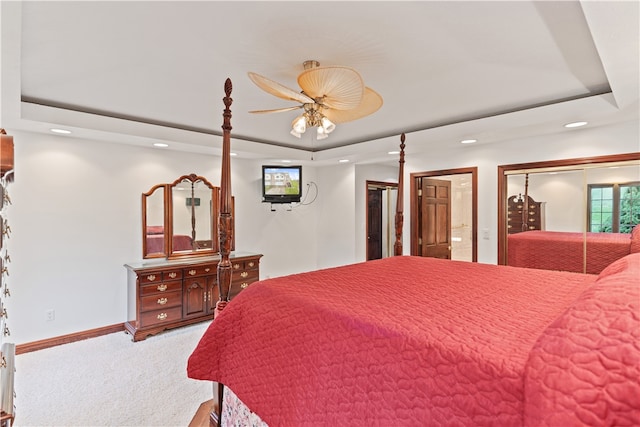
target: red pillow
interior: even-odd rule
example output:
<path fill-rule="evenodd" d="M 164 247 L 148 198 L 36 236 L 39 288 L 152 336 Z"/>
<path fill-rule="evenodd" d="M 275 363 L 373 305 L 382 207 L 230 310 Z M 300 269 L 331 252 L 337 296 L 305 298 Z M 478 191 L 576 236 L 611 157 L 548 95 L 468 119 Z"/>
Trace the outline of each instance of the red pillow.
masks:
<path fill-rule="evenodd" d="M 625 272 L 629 274 L 637 275 L 637 277 L 640 277 L 640 253 L 633 253 L 635 254 L 630 254 L 613 262 L 606 267 L 599 273 L 597 281 L 599 282 L 606 277 L 614 275 L 620 273 Z"/>
<path fill-rule="evenodd" d="M 630 253 L 636 253 L 640 252 L 640 224 L 636 224 L 632 230 L 631 234 L 631 238 Z"/>

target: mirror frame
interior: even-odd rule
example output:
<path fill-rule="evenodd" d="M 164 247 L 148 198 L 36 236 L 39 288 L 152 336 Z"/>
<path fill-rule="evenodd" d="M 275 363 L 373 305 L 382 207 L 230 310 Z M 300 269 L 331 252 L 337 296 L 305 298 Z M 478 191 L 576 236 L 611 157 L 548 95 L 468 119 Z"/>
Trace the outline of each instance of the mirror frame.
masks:
<path fill-rule="evenodd" d="M 168 246 L 168 258 L 181 258 L 187 256 L 196 256 L 211 255 L 219 252 L 219 237 L 217 223 L 217 219 L 219 215 L 219 187 L 214 186 L 204 177 L 193 174 L 189 174 L 180 177 L 168 186 L 168 202 L 167 217 L 169 226 L 168 231 L 165 235 L 166 242 Z M 174 187 L 188 180 L 193 184 L 200 181 L 208 187 L 211 191 L 211 217 L 210 231 L 211 247 L 205 248 L 189 251 L 173 251 L 174 223 L 173 211 L 174 213 L 173 192 Z M 193 226 L 196 223 L 192 222 Z"/>
<path fill-rule="evenodd" d="M 218 222 L 220 206 L 220 188 L 211 184 L 206 178 L 192 173 L 193 174 L 183 175 L 171 183 L 166 183 L 154 185 L 150 190 L 142 194 L 142 253 L 143 259 L 162 258 L 172 259 L 176 258 L 195 257 L 214 255 L 219 254 L 219 235 Z M 211 221 L 211 247 L 200 249 L 193 251 L 173 251 L 173 232 L 174 228 L 173 219 L 173 188 L 185 180 L 193 182 L 200 181 L 204 183 L 207 187 L 211 189 Z M 163 228 L 164 243 L 162 252 L 148 253 L 147 240 L 147 218 L 148 214 L 147 203 L 148 199 L 156 193 L 155 192 L 161 190 L 163 198 Z M 235 250 L 235 233 L 232 234 L 231 251 Z M 235 199 L 232 196 L 232 212 L 234 212 Z M 235 230 L 235 224 L 231 225 Z"/>
<path fill-rule="evenodd" d="M 166 258 L 168 255 L 168 244 L 167 233 L 169 226 L 167 209 L 168 209 L 167 197 L 168 191 L 168 184 L 159 184 L 154 186 L 147 192 L 142 194 L 142 250 L 144 259 L 155 258 Z M 147 201 L 158 189 L 162 189 L 163 204 L 163 232 L 164 238 L 163 251 L 161 252 L 148 253 L 147 242 Z"/>
<path fill-rule="evenodd" d="M 506 265 L 507 261 L 507 204 L 508 194 L 507 181 L 508 175 L 506 172 L 522 169 L 532 171 L 539 169 L 559 167 L 570 167 L 574 166 L 578 168 L 585 165 L 614 162 L 635 161 L 640 160 L 640 152 L 631 153 L 579 158 L 516 164 L 498 166 L 498 253 L 497 261 L 498 265 Z"/>

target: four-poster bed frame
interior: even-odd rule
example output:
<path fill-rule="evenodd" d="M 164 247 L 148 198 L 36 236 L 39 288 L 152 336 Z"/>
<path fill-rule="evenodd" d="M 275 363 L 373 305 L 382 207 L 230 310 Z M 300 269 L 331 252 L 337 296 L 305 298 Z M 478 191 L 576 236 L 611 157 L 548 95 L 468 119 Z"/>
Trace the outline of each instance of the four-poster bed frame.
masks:
<path fill-rule="evenodd" d="M 220 229 L 219 300 L 214 319 L 189 358 L 187 369 L 188 377 L 214 382 L 214 410 L 209 419 L 214 426 L 227 419 L 245 426 L 240 418 L 249 413 L 259 417 L 255 425 L 499 425 L 510 426 L 597 425 L 628 425 L 640 423 L 640 353 L 635 345 L 640 339 L 639 302 L 640 252 L 612 263 L 599 275 L 529 269 L 413 256 L 401 256 L 404 138 L 402 134 L 394 252 L 396 256 L 263 280 L 249 286 L 228 305 L 230 240 L 232 233 L 230 166 L 231 80 L 225 83 Z M 243 405 L 229 404 L 236 397 Z M 589 357 L 573 358 L 576 352 Z"/>
<path fill-rule="evenodd" d="M 224 105 L 222 130 L 223 131 L 220 194 L 220 214 L 218 223 L 219 232 L 220 261 L 217 267 L 217 283 L 219 294 L 219 300 L 216 304 L 214 318 L 225 308 L 229 301 L 229 291 L 232 280 L 232 268 L 230 260 L 231 245 L 233 241 L 233 228 L 234 220 L 232 214 L 231 164 L 230 160 L 231 122 L 232 113 L 230 108 L 233 101 L 231 97 L 232 87 L 232 81 L 227 77 L 224 86 L 225 96 L 223 100 Z M 403 181 L 405 157 L 405 134 L 401 133 L 400 140 L 399 168 L 395 220 L 395 233 L 394 256 L 402 256 L 403 248 L 402 240 L 403 224 Z M 219 383 L 215 391 L 217 406 L 211 414 L 212 425 L 220 425 L 220 420 L 224 385 Z"/>

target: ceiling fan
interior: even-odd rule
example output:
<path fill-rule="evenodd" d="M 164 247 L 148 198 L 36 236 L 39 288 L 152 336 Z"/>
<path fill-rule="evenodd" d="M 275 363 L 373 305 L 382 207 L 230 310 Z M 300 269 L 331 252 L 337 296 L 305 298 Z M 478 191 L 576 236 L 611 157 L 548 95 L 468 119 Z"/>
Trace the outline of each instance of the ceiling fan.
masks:
<path fill-rule="evenodd" d="M 359 119 L 375 112 L 383 105 L 382 97 L 373 90 L 365 86 L 362 78 L 358 72 L 352 68 L 341 66 L 329 66 L 321 67 L 317 60 L 308 60 L 303 63 L 304 70 L 297 78 L 298 84 L 303 91 L 298 92 L 260 75 L 252 72 L 248 73 L 249 78 L 259 87 L 270 94 L 283 99 L 299 102 L 301 105 L 276 109 L 249 111 L 257 114 L 282 112 L 303 109 L 303 113 L 293 120 L 291 134 L 299 138 L 306 131 L 307 127 L 317 127 L 317 139 L 324 139 L 334 130 L 336 123 L 343 123 Z"/>

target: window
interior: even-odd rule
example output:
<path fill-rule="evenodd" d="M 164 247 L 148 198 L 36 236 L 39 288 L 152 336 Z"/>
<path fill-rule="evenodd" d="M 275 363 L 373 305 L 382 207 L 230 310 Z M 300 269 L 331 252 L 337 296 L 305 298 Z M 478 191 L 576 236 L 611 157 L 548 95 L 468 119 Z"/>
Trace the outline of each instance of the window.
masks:
<path fill-rule="evenodd" d="M 640 183 L 626 183 L 624 184 L 592 184 L 588 185 L 588 215 L 589 231 L 594 232 L 599 232 L 630 233 L 634 225 L 640 223 Z"/>

